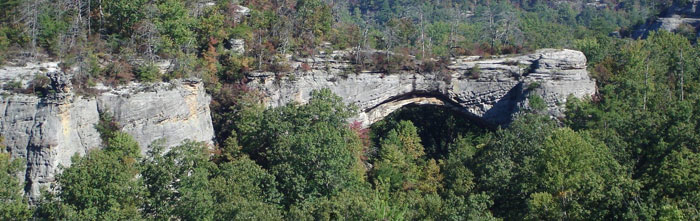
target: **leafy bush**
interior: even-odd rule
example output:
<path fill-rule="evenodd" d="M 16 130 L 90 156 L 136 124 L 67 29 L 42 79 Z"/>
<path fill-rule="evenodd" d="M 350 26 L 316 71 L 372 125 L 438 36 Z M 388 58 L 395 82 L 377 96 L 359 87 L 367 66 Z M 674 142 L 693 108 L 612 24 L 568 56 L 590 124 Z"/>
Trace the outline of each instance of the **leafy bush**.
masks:
<path fill-rule="evenodd" d="M 137 68 L 135 74 L 136 77 L 139 81 L 144 82 L 153 82 L 159 79 L 161 74 L 159 68 L 153 64 L 145 64 L 147 65 L 142 65 Z"/>
<path fill-rule="evenodd" d="M 534 90 L 538 88 L 540 88 L 541 85 L 540 82 L 531 82 L 533 83 L 529 83 L 527 86 L 527 89 L 530 90 Z"/>
<path fill-rule="evenodd" d="M 477 79 L 479 78 L 481 73 L 481 69 L 478 64 L 477 64 L 464 74 L 471 79 Z"/>
<path fill-rule="evenodd" d="M 3 145 L 3 137 L 0 136 L 0 220 L 29 220 L 31 216 L 31 210 L 22 195 L 23 193 L 22 189 L 23 185 L 17 178 L 18 173 L 24 170 L 24 160 L 21 158 L 12 158 L 10 154 L 5 152 L 5 148 Z"/>
<path fill-rule="evenodd" d="M 7 28 L 0 26 L 0 65 L 2 65 L 7 55 L 7 51 L 10 44 L 10 40 L 7 36 L 6 31 L 7 33 Z"/>
<path fill-rule="evenodd" d="M 222 68 L 219 73 L 219 78 L 225 81 L 230 82 L 235 82 L 243 78 L 243 73 L 249 72 L 252 60 L 250 57 L 239 55 L 232 55 L 219 60 L 221 60 Z"/>
<path fill-rule="evenodd" d="M 288 64 L 285 62 L 273 62 L 267 66 L 268 71 L 270 71 L 276 73 L 287 73 L 291 71 L 292 69 L 289 64 Z"/>
<path fill-rule="evenodd" d="M 98 123 L 95 127 L 96 131 L 97 130 L 101 137 L 102 141 L 106 144 L 108 140 L 115 136 L 115 134 L 121 130 L 121 126 L 117 123 L 112 114 L 108 112 L 104 112 L 100 114 L 100 118 Z"/>
<path fill-rule="evenodd" d="M 64 21 L 60 16 L 61 12 L 55 10 L 58 9 L 53 9 L 46 7 L 44 13 L 40 14 L 38 19 L 39 26 L 39 45 L 46 49 L 49 54 L 56 56 L 61 50 L 62 39 L 59 39 L 60 34 L 66 31 L 69 26 L 68 22 Z"/>
<path fill-rule="evenodd" d="M 7 82 L 3 87 L 4 90 L 15 92 L 21 92 L 22 88 L 23 90 L 22 84 L 20 81 L 12 80 L 14 81 Z"/>
<path fill-rule="evenodd" d="M 28 90 L 30 90 L 38 96 L 41 97 L 46 96 L 50 93 L 51 93 L 50 83 L 50 79 L 46 76 L 37 74 L 32 81 L 30 81 Z"/>
<path fill-rule="evenodd" d="M 537 112 L 545 110 L 547 106 L 543 98 L 537 95 L 530 95 L 528 98 L 529 105 L 531 109 Z"/>
<path fill-rule="evenodd" d="M 133 71 L 133 67 L 129 63 L 122 61 L 116 61 L 110 64 L 104 69 L 103 75 L 106 79 L 106 83 L 109 85 L 115 85 L 124 84 L 130 82 L 134 79 Z"/>

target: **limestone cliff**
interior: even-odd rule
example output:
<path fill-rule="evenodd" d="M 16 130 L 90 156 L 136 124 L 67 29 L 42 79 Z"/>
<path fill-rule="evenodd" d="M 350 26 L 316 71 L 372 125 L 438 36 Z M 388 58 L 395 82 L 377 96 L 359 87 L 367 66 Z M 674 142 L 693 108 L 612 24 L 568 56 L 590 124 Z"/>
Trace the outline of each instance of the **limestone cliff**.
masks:
<path fill-rule="evenodd" d="M 343 58 L 342 51 L 312 59 L 300 59 L 292 63 L 293 69 L 303 63 L 314 62 L 316 68 L 306 71 L 298 68 L 294 73 L 283 75 L 261 72 L 249 74 L 249 86 L 260 90 L 264 95 L 268 106 L 279 106 L 294 101 L 302 103 L 308 100 L 310 91 L 323 88 L 329 88 L 347 103 L 356 105 L 360 112 L 356 119 L 366 126 L 383 118 L 403 106 L 412 103 L 445 105 L 462 111 L 477 119 L 491 125 L 507 124 L 518 111 L 527 105 L 527 97 L 535 93 L 543 98 L 548 107 L 548 112 L 554 116 L 561 116 L 563 105 L 569 95 L 580 97 L 593 95 L 596 90 L 595 82 L 590 78 L 586 69 L 586 58 L 581 52 L 570 50 L 545 49 L 526 55 L 485 59 L 474 57 L 460 57 L 451 61 L 446 73 L 440 72 L 419 73 L 415 71 L 402 71 L 390 74 L 366 72 L 348 73 L 351 68 L 347 61 Z"/>
<path fill-rule="evenodd" d="M 41 69 L 51 71 L 47 74 L 51 81 L 51 88 L 55 92 L 44 97 L 0 91 L 0 135 L 4 136 L 7 149 L 13 157 L 26 159 L 26 172 L 22 178 L 27 181 L 25 190 L 34 201 L 39 194 L 40 188 L 52 182 L 60 165 L 69 166 L 71 157 L 75 154 L 84 154 L 91 149 L 100 147 L 101 139 L 95 127 L 99 120 L 100 113 L 110 112 L 126 132 L 133 136 L 141 145 L 143 154 L 147 151 L 147 146 L 154 140 L 164 138 L 167 146 L 177 145 L 186 139 L 198 141 L 212 142 L 214 134 L 209 110 L 210 96 L 206 94 L 201 82 L 194 80 L 180 80 L 169 83 L 145 84 L 133 83 L 129 85 L 116 88 L 102 87 L 102 92 L 90 97 L 75 95 L 71 90 L 70 77 L 55 69 Z M 15 71 L 14 77 L 27 78 L 18 75 L 35 73 L 35 71 Z M 28 69 L 35 68 L 31 64 Z"/>
<path fill-rule="evenodd" d="M 403 70 L 396 73 L 355 72 L 353 67 L 346 58 L 348 51 L 338 51 L 308 59 L 297 59 L 288 63 L 296 70 L 283 74 L 255 72 L 248 75 L 248 85 L 261 91 L 269 108 L 293 102 L 307 102 L 311 90 L 328 88 L 348 102 L 359 107 L 360 113 L 353 119 L 367 126 L 385 117 L 392 112 L 408 104 L 423 104 L 444 105 L 463 112 L 477 120 L 493 126 L 507 124 L 515 114 L 528 105 L 528 97 L 533 94 L 541 95 L 551 116 L 561 116 L 563 106 L 568 96 L 584 97 L 595 93 L 595 83 L 586 72 L 586 58 L 580 51 L 545 49 L 526 55 L 493 58 L 463 57 L 454 58 L 444 70 L 423 73 L 413 70 Z M 149 144 L 155 140 L 165 138 L 167 146 L 174 146 L 186 139 L 211 142 L 214 135 L 209 105 L 211 99 L 199 80 L 178 80 L 168 83 L 144 84 L 133 83 L 116 88 L 101 86 L 96 87 L 100 92 L 93 96 L 81 96 L 74 94 L 70 76 L 62 73 L 55 63 L 0 68 L 0 87 L 12 81 L 26 86 L 36 73 L 49 77 L 51 92 L 43 97 L 21 94 L 0 90 L 0 134 L 4 136 L 8 151 L 16 158 L 26 158 L 26 173 L 22 177 L 26 182 L 26 190 L 33 200 L 38 196 L 40 188 L 52 182 L 60 165 L 69 166 L 72 155 L 84 153 L 101 145 L 100 135 L 95 128 L 101 113 L 111 113 L 124 131 L 135 137 L 145 153 Z M 311 64 L 311 69 L 302 64 Z"/>
<path fill-rule="evenodd" d="M 678 30 L 685 26 L 685 28 L 690 27 L 697 35 L 697 28 L 700 27 L 700 10 L 698 10 L 698 5 L 700 4 L 700 0 L 691 0 L 683 5 L 676 3 L 672 5 L 653 22 L 643 25 L 631 34 L 633 38 L 646 38 L 650 32 L 664 30 L 669 32 L 673 32 Z"/>

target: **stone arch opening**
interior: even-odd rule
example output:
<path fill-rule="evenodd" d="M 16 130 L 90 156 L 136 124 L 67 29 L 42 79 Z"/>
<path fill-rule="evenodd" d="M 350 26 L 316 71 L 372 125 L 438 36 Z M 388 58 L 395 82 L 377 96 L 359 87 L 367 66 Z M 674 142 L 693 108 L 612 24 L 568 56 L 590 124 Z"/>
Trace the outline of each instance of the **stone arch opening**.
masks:
<path fill-rule="evenodd" d="M 405 96 L 387 101 L 384 105 L 393 104 L 398 104 L 391 107 L 392 111 L 382 118 L 372 123 L 368 128 L 371 132 L 372 143 L 379 149 L 381 142 L 381 137 L 387 137 L 390 131 L 398 127 L 402 121 L 410 121 L 416 128 L 427 157 L 434 159 L 444 159 L 449 153 L 450 146 L 456 143 L 459 137 L 466 139 L 470 142 L 483 135 L 493 131 L 494 128 L 483 122 L 477 117 L 469 113 L 463 108 L 438 96 L 431 96 L 423 94 L 423 96 Z M 383 105 L 377 105 L 379 109 Z"/>
<path fill-rule="evenodd" d="M 425 105 L 439 106 L 450 109 L 471 121 L 475 122 L 478 126 L 490 129 L 494 129 L 494 126 L 485 121 L 478 116 L 472 113 L 455 101 L 451 100 L 443 94 L 438 92 L 412 92 L 390 98 L 372 107 L 366 109 L 361 112 L 359 117 L 364 127 L 368 127 L 406 106 L 427 106 Z"/>

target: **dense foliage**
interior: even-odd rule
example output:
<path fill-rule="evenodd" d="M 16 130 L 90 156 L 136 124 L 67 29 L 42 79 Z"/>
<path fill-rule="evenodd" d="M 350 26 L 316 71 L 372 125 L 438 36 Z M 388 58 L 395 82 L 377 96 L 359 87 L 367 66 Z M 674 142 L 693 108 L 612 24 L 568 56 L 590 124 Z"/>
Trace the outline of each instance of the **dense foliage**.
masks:
<path fill-rule="evenodd" d="M 20 159 L 11 159 L 10 154 L 4 152 L 5 147 L 3 145 L 4 138 L 0 135 L 0 219 L 5 220 L 25 220 L 30 218 L 32 213 L 26 201 L 22 195 L 22 183 L 17 180 L 16 177 L 22 168 L 23 161 Z"/>
<path fill-rule="evenodd" d="M 379 60 L 361 56 L 354 57 L 360 69 L 382 66 L 381 61 L 401 62 L 403 56 L 414 55 L 420 60 L 443 58 L 458 55 L 487 55 L 517 53 L 547 47 L 573 47 L 575 40 L 593 36 L 607 36 L 614 31 L 629 37 L 636 27 L 645 23 L 671 4 L 687 4 L 687 0 L 631 0 L 590 2 L 586 1 L 496 0 L 364 0 L 342 1 L 318 0 L 251 0 L 229 1 L 174 0 L 4 0 L 0 4 L 0 61 L 22 62 L 27 59 L 60 59 L 65 65 L 79 67 L 77 77 L 80 85 L 88 86 L 100 81 L 115 84 L 136 80 L 148 82 L 190 76 L 203 77 L 209 84 L 212 91 L 221 90 L 221 84 L 235 83 L 242 78 L 241 73 L 255 69 L 282 72 L 290 71 L 285 65 L 285 54 L 303 57 L 315 55 L 331 49 L 382 49 L 397 52 Z M 241 54 L 231 51 L 232 39 L 244 40 L 246 51 Z M 161 61 L 169 61 L 170 65 L 163 74 L 153 67 Z M 691 26 L 683 33 L 695 33 Z M 241 6 L 251 8 L 247 14 Z"/>
<path fill-rule="evenodd" d="M 351 1 L 287 0 L 204 1 L 184 0 L 0 0 L 0 62 L 16 62 L 26 59 L 60 59 L 63 67 L 76 67 L 74 86 L 82 93 L 97 82 L 117 84 L 133 81 L 150 82 L 192 76 L 201 77 L 214 98 L 211 105 L 217 140 L 215 146 L 190 141 L 169 149 L 155 141 L 145 152 L 105 114 L 97 127 L 104 141 L 102 147 L 73 158 L 71 167 L 65 167 L 39 203 L 29 206 L 22 195 L 23 183 L 17 177 L 25 163 L 0 152 L 0 220 L 236 220 L 243 219 L 266 220 L 498 220 L 700 220 L 700 52 L 694 34 L 657 32 L 644 39 L 618 38 L 613 31 L 624 37 L 672 4 L 688 4 L 687 0 L 551 1 L 529 0 L 355 0 Z M 411 55 L 422 61 L 442 60 L 457 55 L 492 55 L 524 52 L 544 47 L 572 47 L 586 53 L 591 74 L 596 78 L 600 93 L 585 99 L 568 99 L 566 118 L 554 120 L 540 114 L 537 96 L 530 99 L 532 106 L 505 128 L 488 128 L 466 116 L 441 107 L 409 106 L 366 129 L 345 120 L 357 111 L 328 90 L 313 91 L 308 103 L 264 109 L 256 92 L 244 87 L 245 72 L 262 70 L 285 74 L 284 53 L 306 58 L 330 49 L 382 49 L 395 52 L 382 59 L 354 59 L 359 69 L 372 67 L 387 71 L 411 64 L 402 58 Z M 246 52 L 233 52 L 230 39 L 244 39 Z M 46 79 L 37 79 L 31 91 L 43 91 Z M 156 64 L 169 60 L 169 69 L 162 73 Z M 249 16 L 242 16 L 240 4 L 251 9 Z M 602 8 L 593 2 L 607 3 Z"/>

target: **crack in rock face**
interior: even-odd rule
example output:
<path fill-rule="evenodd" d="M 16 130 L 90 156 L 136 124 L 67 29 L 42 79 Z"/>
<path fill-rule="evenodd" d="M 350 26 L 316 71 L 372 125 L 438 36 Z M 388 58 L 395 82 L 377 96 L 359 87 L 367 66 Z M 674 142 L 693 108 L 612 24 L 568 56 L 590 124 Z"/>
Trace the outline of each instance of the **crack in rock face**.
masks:
<path fill-rule="evenodd" d="M 297 70 L 280 77 L 272 73 L 256 72 L 248 74 L 248 86 L 261 91 L 268 107 L 281 106 L 293 101 L 305 103 L 313 90 L 328 88 L 347 103 L 356 105 L 361 112 L 349 121 L 359 121 L 366 127 L 408 104 L 448 106 L 490 126 L 509 124 L 514 114 L 527 107 L 527 98 L 534 94 L 543 98 L 551 116 L 562 116 L 564 103 L 569 95 L 581 98 L 596 93 L 595 83 L 586 72 L 586 59 L 581 51 L 546 49 L 524 55 L 484 59 L 477 57 L 460 57 L 453 59 L 447 67 L 446 73 L 429 72 L 421 73 L 406 70 L 390 74 L 366 71 L 350 73 L 354 68 L 349 61 L 342 59 L 349 51 L 341 51 L 289 62 Z M 169 83 L 143 84 L 135 83 L 115 88 L 99 85 L 94 88 L 100 91 L 93 98 L 75 94 L 71 82 L 71 76 L 63 73 L 51 63 L 14 67 L 0 67 L 0 79 L 24 79 L 42 70 L 50 80 L 53 93 L 44 97 L 0 91 L 0 132 L 5 138 L 5 144 L 12 158 L 26 158 L 26 170 L 17 176 L 26 184 L 25 191 L 33 202 L 39 199 L 39 189 L 51 184 L 61 165 L 69 166 L 71 157 L 76 154 L 82 155 L 91 149 L 100 147 L 102 141 L 95 127 L 102 113 L 111 113 L 124 132 L 133 136 L 142 148 L 142 153 L 148 152 L 148 144 L 159 139 L 165 139 L 165 147 L 172 147 L 186 140 L 213 142 L 214 133 L 209 105 L 211 100 L 200 81 L 190 79 L 176 80 Z M 312 69 L 303 71 L 297 67 L 313 61 Z"/>
<path fill-rule="evenodd" d="M 299 67 L 302 63 L 315 62 L 311 70 L 298 70 L 281 77 L 269 72 L 255 72 L 248 75 L 248 86 L 260 90 L 268 107 L 281 106 L 293 101 L 303 103 L 308 101 L 311 91 L 326 88 L 343 98 L 344 102 L 356 105 L 360 111 L 356 117 L 350 120 L 360 122 L 366 127 L 404 106 L 412 103 L 421 104 L 446 105 L 469 115 L 492 126 L 508 124 L 516 113 L 528 106 L 527 98 L 532 95 L 538 95 L 543 98 L 547 106 L 547 112 L 554 117 L 562 117 L 566 100 L 570 95 L 579 98 L 593 95 L 596 91 L 595 81 L 591 79 L 587 70 L 585 54 L 578 51 L 563 49 L 542 49 L 530 54 L 486 59 L 472 56 L 454 58 L 447 67 L 448 81 L 445 77 L 445 73 L 405 71 L 390 74 L 376 73 L 365 71 L 347 74 L 348 70 L 352 70 L 351 62 L 341 59 L 348 51 L 336 51 L 331 54 L 289 62 L 292 68 Z"/>
<path fill-rule="evenodd" d="M 170 83 L 140 84 L 134 83 L 116 88 L 97 86 L 104 91 L 92 97 L 77 96 L 73 91 L 70 75 L 54 69 L 47 69 L 46 76 L 51 80 L 50 87 L 55 92 L 42 98 L 34 95 L 7 93 L 0 97 L 0 135 L 4 136 L 8 152 L 15 158 L 25 158 L 26 168 L 23 174 L 17 174 L 22 182 L 26 181 L 25 191 L 33 203 L 39 199 L 40 189 L 51 184 L 61 165 L 69 166 L 73 155 L 77 154 L 82 155 L 91 149 L 100 147 L 102 142 L 99 134 L 95 127 L 100 119 L 100 114 L 111 113 L 124 132 L 134 137 L 141 147 L 142 155 L 148 151 L 148 145 L 159 139 L 165 139 L 164 147 L 172 147 L 180 144 L 185 140 L 201 141 L 209 143 L 213 143 L 214 133 L 209 106 L 211 98 L 205 91 L 203 84 L 197 80 L 176 80 Z M 34 65 L 25 67 L 0 68 L 0 75 L 9 78 L 23 78 L 23 76 L 36 73 Z M 14 71 L 3 74 L 1 70 L 10 70 Z"/>

